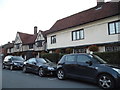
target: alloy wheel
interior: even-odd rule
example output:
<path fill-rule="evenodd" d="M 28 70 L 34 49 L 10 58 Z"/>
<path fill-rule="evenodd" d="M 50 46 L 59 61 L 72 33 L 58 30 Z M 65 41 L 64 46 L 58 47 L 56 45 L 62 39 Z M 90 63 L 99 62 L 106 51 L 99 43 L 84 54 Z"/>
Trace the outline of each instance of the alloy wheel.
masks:
<path fill-rule="evenodd" d="M 59 71 L 58 69 L 57 75 L 58 79 L 62 80 L 65 79 L 65 74 L 63 70 L 61 68 Z"/>
<path fill-rule="evenodd" d="M 41 77 L 45 75 L 44 72 L 43 68 L 40 68 L 38 72 L 39 76 Z"/>
<path fill-rule="evenodd" d="M 99 78 L 98 82 L 101 87 L 105 89 L 109 88 L 113 88 L 114 84 L 113 79 L 108 75 L 101 75 Z"/>

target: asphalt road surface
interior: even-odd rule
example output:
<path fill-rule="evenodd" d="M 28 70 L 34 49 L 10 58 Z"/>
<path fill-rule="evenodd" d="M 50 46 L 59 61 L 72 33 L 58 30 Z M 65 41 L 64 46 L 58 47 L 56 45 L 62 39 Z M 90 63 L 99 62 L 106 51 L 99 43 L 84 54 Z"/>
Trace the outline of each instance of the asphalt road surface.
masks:
<path fill-rule="evenodd" d="M 29 73 L 23 73 L 22 71 L 18 70 L 14 70 L 12 71 L 4 69 L 2 72 L 2 88 L 87 88 L 96 89 L 100 89 L 97 85 L 85 82 L 78 80 L 69 79 L 63 80 L 59 80 L 55 77 L 51 76 L 43 77 L 39 77 L 38 75 Z"/>

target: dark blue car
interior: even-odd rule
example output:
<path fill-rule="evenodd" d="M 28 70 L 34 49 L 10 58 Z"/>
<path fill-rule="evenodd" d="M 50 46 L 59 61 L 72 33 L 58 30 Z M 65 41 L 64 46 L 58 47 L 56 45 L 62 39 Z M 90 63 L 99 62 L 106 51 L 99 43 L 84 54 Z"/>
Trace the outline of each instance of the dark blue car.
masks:
<path fill-rule="evenodd" d="M 99 86 L 105 89 L 112 88 L 114 88 L 120 86 L 120 67 L 118 66 L 108 64 L 103 60 L 99 57 L 95 55 L 91 54 L 67 54 L 69 55 L 64 55 L 58 63 L 57 68 L 57 75 L 58 79 L 62 80 L 68 77 L 79 79 L 80 79 L 93 82 L 98 83 Z"/>

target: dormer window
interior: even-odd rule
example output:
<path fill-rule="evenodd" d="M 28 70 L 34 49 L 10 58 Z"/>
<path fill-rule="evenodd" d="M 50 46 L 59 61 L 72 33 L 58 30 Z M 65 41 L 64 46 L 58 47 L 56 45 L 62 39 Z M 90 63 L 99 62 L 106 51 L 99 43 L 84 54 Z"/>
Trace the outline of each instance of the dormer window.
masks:
<path fill-rule="evenodd" d="M 37 41 L 36 44 L 37 47 L 42 47 L 42 42 L 44 41 Z"/>
<path fill-rule="evenodd" d="M 16 44 L 16 49 L 19 49 L 20 48 L 19 44 Z"/>
<path fill-rule="evenodd" d="M 29 49 L 33 49 L 33 44 L 30 44 L 29 47 Z"/>

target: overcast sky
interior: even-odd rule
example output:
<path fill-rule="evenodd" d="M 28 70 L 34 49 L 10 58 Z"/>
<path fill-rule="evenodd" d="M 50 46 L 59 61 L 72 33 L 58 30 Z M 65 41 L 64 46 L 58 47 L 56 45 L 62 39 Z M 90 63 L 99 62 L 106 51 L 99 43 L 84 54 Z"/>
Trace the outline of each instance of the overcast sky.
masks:
<path fill-rule="evenodd" d="M 14 39 L 15 41 L 15 38 L 17 31 L 26 33 L 33 34 L 34 30 L 34 26 L 37 26 L 38 28 L 38 30 L 44 30 L 42 31 L 49 30 L 57 20 L 61 19 L 74 14 L 82 11 L 88 9 L 97 5 L 97 0 L 0 0 L 0 45 L 2 45 L 10 41 L 11 43 Z M 104 0 L 107 1 L 111 1 L 109 0 Z"/>

